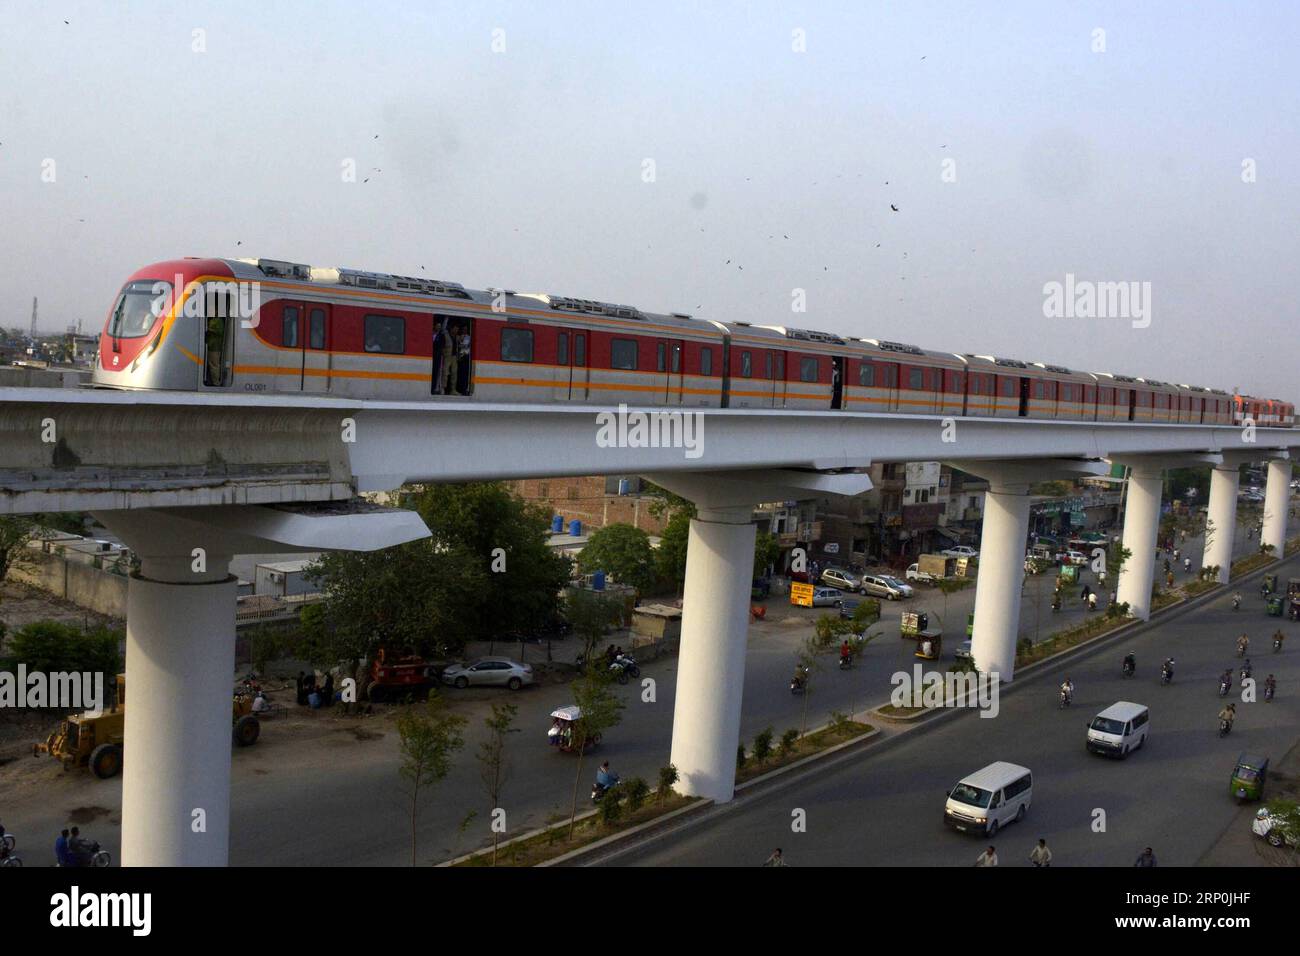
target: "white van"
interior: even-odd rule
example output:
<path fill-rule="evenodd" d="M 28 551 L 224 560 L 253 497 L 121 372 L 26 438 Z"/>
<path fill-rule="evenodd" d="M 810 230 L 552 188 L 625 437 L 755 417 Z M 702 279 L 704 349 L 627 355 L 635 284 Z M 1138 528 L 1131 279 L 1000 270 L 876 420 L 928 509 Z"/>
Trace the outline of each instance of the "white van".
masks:
<path fill-rule="evenodd" d="M 1032 773 L 1027 768 L 1007 762 L 996 762 L 962 779 L 948 794 L 944 814 L 945 824 L 963 831 L 977 831 L 992 837 L 1002 825 L 1023 819 L 1030 807 L 1032 796 Z"/>
<path fill-rule="evenodd" d="M 1100 712 L 1088 725 L 1086 744 L 1088 751 L 1116 756 L 1123 758 L 1131 751 L 1143 745 L 1149 732 L 1149 712 L 1146 706 L 1130 702 L 1120 701 Z"/>

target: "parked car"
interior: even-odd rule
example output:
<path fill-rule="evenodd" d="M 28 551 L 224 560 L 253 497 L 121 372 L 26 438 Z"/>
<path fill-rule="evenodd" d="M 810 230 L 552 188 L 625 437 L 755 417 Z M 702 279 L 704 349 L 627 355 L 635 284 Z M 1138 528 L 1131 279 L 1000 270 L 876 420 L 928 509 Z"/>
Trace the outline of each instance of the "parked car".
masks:
<path fill-rule="evenodd" d="M 946 549 L 941 552 L 944 556 L 961 558 L 962 557 L 974 559 L 978 557 L 979 551 L 967 545 L 961 545 Z"/>
<path fill-rule="evenodd" d="M 1074 550 L 1067 550 L 1057 554 L 1056 558 L 1058 562 L 1064 565 L 1079 566 L 1086 566 L 1089 562 L 1088 556 L 1081 552 Z"/>
<path fill-rule="evenodd" d="M 859 591 L 861 587 L 861 580 L 858 576 L 839 568 L 827 568 L 821 572 L 821 583 L 827 585 L 851 592 Z"/>
<path fill-rule="evenodd" d="M 902 599 L 905 595 L 904 589 L 910 592 L 910 587 L 899 583 L 891 577 L 880 575 L 864 575 L 861 584 L 861 593 L 866 595 L 885 598 L 889 600 Z"/>
<path fill-rule="evenodd" d="M 449 666 L 443 671 L 442 678 L 443 682 L 458 688 L 464 688 L 470 686 L 505 686 L 512 690 L 534 683 L 532 667 L 507 658 L 491 657 L 480 659 L 468 664 L 458 664 Z"/>
<path fill-rule="evenodd" d="M 862 604 L 862 598 L 846 597 L 840 601 L 839 608 L 839 617 L 846 619 L 851 619 L 857 608 Z"/>
<path fill-rule="evenodd" d="M 813 602 L 813 607 L 834 607 L 839 606 L 845 594 L 839 589 L 831 587 L 818 587 L 814 589 Z"/>
<path fill-rule="evenodd" d="M 913 596 L 914 590 L 912 586 L 904 581 L 891 575 L 882 575 L 882 577 L 898 590 L 903 598 L 909 598 Z"/>

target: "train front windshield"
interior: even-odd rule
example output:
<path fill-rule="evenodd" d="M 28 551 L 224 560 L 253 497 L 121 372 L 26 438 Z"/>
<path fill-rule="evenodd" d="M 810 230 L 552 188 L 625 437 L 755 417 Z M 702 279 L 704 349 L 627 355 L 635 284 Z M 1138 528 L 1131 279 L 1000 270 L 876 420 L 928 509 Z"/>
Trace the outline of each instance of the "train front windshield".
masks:
<path fill-rule="evenodd" d="M 136 338 L 145 336 L 151 331 L 157 319 L 165 313 L 172 291 L 172 284 L 162 281 L 145 280 L 128 283 L 121 293 L 109 320 L 108 334 L 115 338 Z"/>

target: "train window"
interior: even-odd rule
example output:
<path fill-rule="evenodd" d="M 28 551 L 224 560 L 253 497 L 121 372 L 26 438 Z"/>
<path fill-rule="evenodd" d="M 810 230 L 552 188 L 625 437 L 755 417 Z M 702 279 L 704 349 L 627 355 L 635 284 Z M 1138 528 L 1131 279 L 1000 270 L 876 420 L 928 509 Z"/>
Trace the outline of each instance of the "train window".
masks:
<path fill-rule="evenodd" d="M 299 346 L 299 309 L 294 306 L 285 306 L 283 310 L 282 323 L 282 345 L 289 348 L 295 348 Z"/>
<path fill-rule="evenodd" d="M 124 287 L 114 308 L 109 324 L 108 334 L 115 338 L 137 338 L 148 335 L 157 319 L 167 312 L 172 300 L 173 290 L 171 283 L 160 281 L 142 280 L 129 283 Z"/>
<path fill-rule="evenodd" d="M 909 370 L 909 388 L 914 389 L 919 389 L 923 388 L 923 370 L 914 368 Z"/>
<path fill-rule="evenodd" d="M 315 308 L 310 311 L 309 318 L 309 344 L 312 349 L 326 349 L 326 318 L 324 309 Z"/>
<path fill-rule="evenodd" d="M 866 387 L 872 387 L 875 383 L 874 366 L 867 362 L 863 362 L 860 366 L 859 371 L 859 385 Z"/>
<path fill-rule="evenodd" d="M 816 382 L 818 379 L 818 359 L 811 357 L 802 357 L 800 365 L 800 380 L 804 382 Z"/>
<path fill-rule="evenodd" d="M 981 394 L 981 380 L 982 376 L 974 375 L 970 379 L 970 394 L 977 395 Z"/>
<path fill-rule="evenodd" d="M 532 329 L 506 328 L 501 329 L 501 360 L 508 362 L 531 363 L 533 359 L 534 349 L 534 338 Z"/>
<path fill-rule="evenodd" d="M 752 377 L 752 360 L 750 352 L 746 351 L 741 353 L 741 376 L 747 378 Z"/>
<path fill-rule="evenodd" d="M 666 355 L 667 347 L 665 342 L 659 342 L 657 345 L 657 371 L 661 372 L 665 372 L 667 368 L 667 360 Z"/>
<path fill-rule="evenodd" d="M 611 369 L 635 370 L 637 366 L 637 341 L 630 339 L 611 339 Z"/>
<path fill-rule="evenodd" d="M 1044 397 L 1044 384 L 1041 380 L 1034 383 L 1034 397 L 1040 399 Z"/>
<path fill-rule="evenodd" d="M 557 364 L 563 366 L 568 366 L 568 332 L 560 332 L 557 336 Z"/>
<path fill-rule="evenodd" d="M 405 353 L 405 321 L 403 317 L 369 314 L 364 317 L 364 351 L 369 352 L 400 354 Z"/>
<path fill-rule="evenodd" d="M 676 374 L 681 373 L 681 362 L 683 346 L 680 344 L 674 344 L 673 347 L 671 363 L 671 373 Z"/>
<path fill-rule="evenodd" d="M 712 375 L 712 349 L 706 346 L 701 348 L 700 364 L 701 366 L 701 375 L 708 376 Z"/>
<path fill-rule="evenodd" d="M 574 341 L 574 366 L 581 368 L 586 368 L 586 334 L 576 334 Z"/>
<path fill-rule="evenodd" d="M 773 359 L 772 353 L 770 351 L 765 353 L 765 367 L 766 377 L 769 381 L 774 378 Z"/>

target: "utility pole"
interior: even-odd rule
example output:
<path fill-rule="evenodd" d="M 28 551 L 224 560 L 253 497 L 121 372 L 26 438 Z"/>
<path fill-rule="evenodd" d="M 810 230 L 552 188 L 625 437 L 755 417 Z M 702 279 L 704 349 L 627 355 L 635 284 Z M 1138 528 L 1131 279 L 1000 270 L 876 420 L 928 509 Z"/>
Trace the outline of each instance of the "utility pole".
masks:
<path fill-rule="evenodd" d="M 33 303 L 30 330 L 30 338 L 35 339 L 37 333 L 38 301 L 37 297 L 33 297 Z"/>

